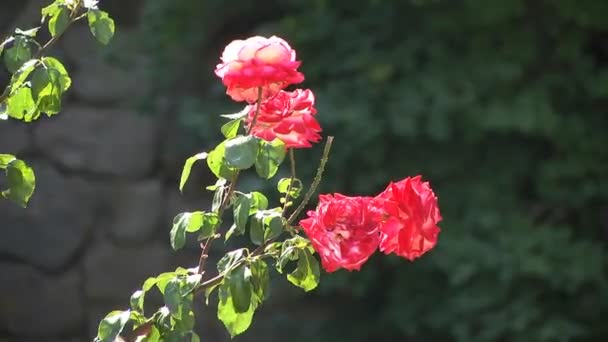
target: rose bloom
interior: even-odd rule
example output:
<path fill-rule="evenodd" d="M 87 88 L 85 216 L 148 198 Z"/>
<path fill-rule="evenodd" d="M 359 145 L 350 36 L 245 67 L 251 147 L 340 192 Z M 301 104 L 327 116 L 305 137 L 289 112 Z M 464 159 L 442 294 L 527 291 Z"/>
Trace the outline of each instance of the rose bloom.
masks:
<path fill-rule="evenodd" d="M 321 127 L 314 117 L 316 110 L 313 106 L 315 99 L 313 93 L 309 90 L 296 89 L 292 92 L 281 91 L 276 95 L 268 99 L 261 103 L 259 112 L 254 126 L 250 133 L 264 140 L 271 141 L 278 138 L 284 142 L 287 148 L 307 148 L 312 146 L 311 142 L 320 142 L 321 136 L 317 133 L 321 131 Z M 256 110 L 256 105 L 250 105 L 246 124 L 251 126 Z"/>
<path fill-rule="evenodd" d="M 309 238 L 313 247 L 320 256 L 323 268 L 328 272 L 333 272 L 341 268 L 351 271 L 359 269 L 377 249 L 379 241 L 378 226 L 379 217 L 375 215 L 371 207 L 371 197 L 349 197 L 339 194 L 332 195 L 321 195 L 316 210 L 308 212 L 308 218 L 301 220 L 300 224 Z"/>
<path fill-rule="evenodd" d="M 396 183 L 390 183 L 386 190 L 375 198 L 374 203 L 385 213 L 385 218 L 379 227 L 381 239 L 379 249 L 386 254 L 393 253 L 411 260 L 421 256 L 436 245 L 440 228 L 436 225 L 442 219 L 439 211 L 437 198 L 427 182 L 421 182 L 421 175 L 413 178 L 409 177 Z"/>
<path fill-rule="evenodd" d="M 289 85 L 299 83 L 304 80 L 304 75 L 296 70 L 302 62 L 296 61 L 296 54 L 286 41 L 275 36 L 269 38 L 256 36 L 243 40 L 235 40 L 226 47 L 221 58 L 221 63 L 216 66 L 215 74 L 221 78 L 223 83 L 227 88 L 226 93 L 235 101 L 246 101 L 250 103 L 256 102 L 258 95 L 258 88 L 262 87 L 262 98 L 264 99 L 274 95 Z"/>

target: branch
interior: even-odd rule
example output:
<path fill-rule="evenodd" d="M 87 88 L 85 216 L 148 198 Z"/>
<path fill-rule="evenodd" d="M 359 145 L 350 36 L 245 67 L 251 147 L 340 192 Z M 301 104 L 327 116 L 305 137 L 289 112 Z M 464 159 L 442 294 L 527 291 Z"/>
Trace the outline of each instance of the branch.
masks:
<path fill-rule="evenodd" d="M 288 205 L 291 190 L 292 190 L 294 180 L 296 179 L 295 159 L 294 154 L 294 149 L 292 148 L 290 149 L 289 150 L 290 162 L 291 174 L 290 181 L 285 198 L 285 202 L 282 210 L 283 214 L 284 215 L 285 215 Z"/>
<path fill-rule="evenodd" d="M 199 257 L 198 273 L 203 274 L 208 253 L 211 244 L 214 240 L 218 238 L 218 233 L 208 238 L 204 244 L 205 245 L 201 244 L 202 248 L 200 259 Z M 236 183 L 241 172 L 237 171 L 232 179 L 230 184 L 226 195 L 223 200 L 218 212 L 218 217 L 221 219 L 230 199 L 235 189 Z M 258 87 L 258 96 L 256 102 L 256 110 L 252 122 L 247 131 L 248 136 L 251 132 L 259 114 L 262 100 L 262 87 Z"/>
<path fill-rule="evenodd" d="M 291 215 L 286 223 L 289 225 L 293 222 L 305 207 L 316 190 L 321 180 L 329 155 L 333 141 L 334 136 L 329 136 L 326 142 L 321 160 L 314 179 L 309 189 L 305 195 L 302 201 L 296 209 Z"/>
<path fill-rule="evenodd" d="M 64 30 L 57 34 L 44 44 L 37 52 L 32 59 L 39 59 L 43 54 L 47 50 L 53 46 L 58 40 L 67 30 L 71 24 L 83 18 L 84 16 L 77 17 L 78 10 L 80 9 L 80 1 L 78 1 L 76 5 L 70 14 L 70 20 Z M 9 97 L 10 93 L 10 81 L 9 84 L 4 90 L 2 94 L 0 94 L 0 103 L 2 103 Z"/>

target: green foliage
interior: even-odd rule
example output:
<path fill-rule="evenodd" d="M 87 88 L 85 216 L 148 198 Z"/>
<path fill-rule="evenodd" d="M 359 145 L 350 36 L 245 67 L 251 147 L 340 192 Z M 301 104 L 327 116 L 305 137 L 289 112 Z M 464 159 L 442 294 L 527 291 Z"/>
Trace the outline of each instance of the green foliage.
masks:
<path fill-rule="evenodd" d="M 52 46 L 70 25 L 86 15 L 93 16 L 93 21 L 89 18 L 93 34 L 105 44 L 109 43 L 114 31 L 114 23 L 108 14 L 97 9 L 97 1 L 88 0 L 78 1 L 56 0 L 41 10 L 42 22 L 49 21 L 47 26 L 51 39 L 43 45 L 36 40 L 40 27 L 24 30 L 16 28 L 13 36 L 6 38 L 0 45 L 0 55 L 7 69 L 12 75 L 8 84 L 0 95 L 0 120 L 14 119 L 29 122 L 39 119 L 42 113 L 51 116 L 59 113 L 61 109 L 62 97 L 71 85 L 71 79 L 64 65 L 56 58 L 45 56 L 46 50 Z M 11 200 L 25 207 L 35 188 L 35 179 L 33 171 L 23 161 L 15 159 L 10 163 L 4 165 L 6 172 L 9 189 L 2 192 L 2 196 Z"/>
<path fill-rule="evenodd" d="M 99 325 L 97 338 L 94 340 L 97 342 L 111 342 L 115 341 L 119 334 L 124 328 L 130 317 L 130 311 L 113 311 L 106 316 L 100 323 Z"/>
<path fill-rule="evenodd" d="M 35 187 L 35 178 L 34 171 L 23 161 L 15 158 L 14 156 L 6 154 L 0 154 L 0 169 L 4 169 L 5 172 L 8 189 L 2 191 L 1 193 L 2 197 L 12 201 L 26 208 L 28 202 L 34 191 Z"/>
<path fill-rule="evenodd" d="M 265 179 L 271 179 L 277 172 L 286 155 L 286 150 L 285 145 L 280 139 L 276 139 L 270 142 L 260 139 L 259 142 L 259 147 L 257 151 L 257 156 L 255 160 L 255 168 L 259 176 Z"/>

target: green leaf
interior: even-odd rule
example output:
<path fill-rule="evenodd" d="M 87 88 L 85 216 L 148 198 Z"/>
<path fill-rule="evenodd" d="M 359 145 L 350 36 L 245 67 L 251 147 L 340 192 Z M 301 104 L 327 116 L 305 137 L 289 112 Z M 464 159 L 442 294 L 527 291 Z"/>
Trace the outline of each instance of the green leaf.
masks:
<path fill-rule="evenodd" d="M 66 6 L 57 6 L 52 8 L 52 11 L 47 15 L 51 17 L 48 23 L 49 32 L 50 32 L 52 37 L 62 34 L 68 26 L 70 22 L 70 9 Z"/>
<path fill-rule="evenodd" d="M 149 291 L 158 281 L 159 280 L 155 277 L 151 277 L 147 279 L 146 280 L 142 286 L 142 290 L 145 292 Z"/>
<path fill-rule="evenodd" d="M 268 265 L 263 259 L 259 258 L 253 261 L 250 266 L 251 270 L 251 281 L 253 293 L 255 300 L 260 304 L 267 296 L 269 285 L 270 279 Z"/>
<path fill-rule="evenodd" d="M 114 20 L 110 17 L 108 13 L 97 9 L 88 10 L 87 17 L 90 30 L 93 35 L 98 41 L 104 45 L 107 45 L 112 39 L 114 35 L 115 31 L 115 25 Z"/>
<path fill-rule="evenodd" d="M 36 104 L 32 97 L 32 93 L 30 88 L 26 87 L 22 87 L 9 97 L 6 103 L 7 105 L 7 112 L 9 116 L 15 119 L 22 120 L 26 122 L 30 122 L 38 118 L 40 113 L 37 109 Z"/>
<path fill-rule="evenodd" d="M 263 194 L 259 192 L 252 192 L 251 194 L 250 192 L 251 202 L 251 207 L 249 213 L 250 216 L 259 210 L 263 210 L 267 209 L 269 203 L 267 197 Z"/>
<path fill-rule="evenodd" d="M 114 342 L 118 336 L 122 331 L 129 320 L 130 316 L 130 311 L 128 310 L 126 311 L 114 311 L 108 314 L 100 323 L 98 329 L 98 334 L 95 341 L 104 342 Z"/>
<path fill-rule="evenodd" d="M 183 188 L 187 181 L 190 175 L 193 164 L 197 161 L 206 159 L 208 155 L 206 152 L 202 152 L 195 155 L 187 159 L 184 165 L 181 175 L 179 189 L 181 193 L 183 190 Z"/>
<path fill-rule="evenodd" d="M 318 283 L 319 283 L 320 273 L 319 265 L 317 259 L 312 255 L 308 249 L 302 249 L 298 251 L 298 258 L 299 256 L 297 267 L 292 273 L 287 276 L 287 279 L 293 284 L 303 289 L 307 292 L 312 290 L 317 287 Z"/>
<path fill-rule="evenodd" d="M 254 165 L 258 151 L 258 139 L 252 136 L 238 136 L 228 140 L 226 142 L 225 158 L 229 165 L 241 170 L 247 169 Z"/>
<path fill-rule="evenodd" d="M 13 95 L 17 90 L 26 85 L 25 83 L 31 73 L 37 65 L 41 61 L 37 59 L 31 59 L 24 63 L 13 75 L 10 82 L 9 87 L 10 88 L 9 95 Z"/>
<path fill-rule="evenodd" d="M 212 285 L 206 288 L 205 291 L 205 304 L 208 305 L 209 305 L 209 298 L 212 293 L 220 284 L 218 283 L 219 284 Z"/>
<path fill-rule="evenodd" d="M 142 313 L 144 312 L 144 307 L 145 291 L 141 290 L 138 290 L 133 293 L 130 299 L 130 305 L 132 309 L 133 310 L 138 311 Z"/>
<path fill-rule="evenodd" d="M 191 311 L 192 298 L 192 294 L 186 295 L 187 291 L 183 290 L 184 285 L 184 281 L 177 277 L 170 280 L 167 284 L 164 291 L 163 296 L 165 304 L 171 313 L 174 318 L 181 319 L 183 316 Z"/>
<path fill-rule="evenodd" d="M 15 73 L 26 62 L 31 59 L 32 55 L 29 42 L 27 37 L 23 36 L 16 36 L 13 42 L 13 46 L 9 48 L 4 51 L 4 61 L 6 66 L 10 73 Z"/>
<path fill-rule="evenodd" d="M 3 197 L 12 201 L 25 208 L 34 191 L 35 187 L 35 176 L 33 171 L 23 160 L 13 159 L 6 167 L 6 175 L 7 183 L 9 188 L 1 193 Z"/>
<path fill-rule="evenodd" d="M 61 87 L 61 93 L 64 93 L 70 88 L 72 81 L 65 67 L 58 59 L 51 57 L 42 57 L 42 62 L 50 71 L 50 73 L 55 73 L 59 75 L 58 80 Z"/>
<path fill-rule="evenodd" d="M 286 152 L 285 144 L 280 139 L 276 139 L 270 142 L 260 139 L 258 153 L 255 162 L 256 171 L 261 178 L 268 179 L 272 178 L 278 170 L 280 165 L 285 158 Z"/>
<path fill-rule="evenodd" d="M 230 292 L 230 285 L 226 283 L 220 286 L 218 295 L 219 299 L 217 316 L 225 326 L 231 337 L 241 334 L 247 330 L 251 324 L 255 310 L 257 306 L 253 301 L 247 311 L 242 313 L 236 312 L 233 302 L 233 299 Z"/>
<path fill-rule="evenodd" d="M 245 257 L 245 253 L 246 249 L 242 248 L 230 252 L 226 254 L 218 261 L 217 267 L 219 274 L 223 274 L 229 271 L 236 265 Z"/>
<path fill-rule="evenodd" d="M 264 237 L 263 222 L 264 214 L 260 211 L 253 216 L 250 223 L 249 230 L 250 234 L 250 238 L 253 244 L 260 246 L 264 243 Z"/>
<path fill-rule="evenodd" d="M 264 230 L 264 242 L 269 241 L 279 236 L 283 231 L 283 219 L 279 213 L 274 213 L 276 214 L 265 217 L 263 222 Z"/>
<path fill-rule="evenodd" d="M 229 284 L 231 296 L 235 311 L 238 313 L 242 313 L 247 312 L 251 304 L 252 286 L 250 281 L 251 275 L 251 271 L 249 267 L 245 265 L 241 265 L 228 274 L 225 281 Z"/>
<path fill-rule="evenodd" d="M 233 179 L 236 174 L 237 170 L 229 165 L 226 160 L 225 156 L 226 146 L 226 140 L 218 145 L 215 149 L 210 152 L 207 157 L 207 163 L 209 168 L 214 174 L 218 178 Z"/>
<path fill-rule="evenodd" d="M 263 211 L 257 211 L 251 220 L 250 227 L 250 237 L 253 243 L 257 245 L 260 245 L 279 236 L 283 231 L 283 220 L 281 212 L 274 210 L 265 210 Z"/>
<path fill-rule="evenodd" d="M 241 121 L 241 119 L 235 119 L 237 120 L 232 120 L 228 122 L 221 127 L 221 131 L 226 138 L 228 139 L 233 138 L 237 136 Z"/>
<path fill-rule="evenodd" d="M 12 161 L 16 159 L 17 158 L 13 155 L 7 154 L 0 154 L 0 168 L 2 169 L 6 169 L 6 168 Z"/>
<path fill-rule="evenodd" d="M 186 230 L 189 226 L 191 213 L 183 213 L 177 215 L 174 219 L 172 228 L 170 232 L 170 243 L 173 249 L 176 250 L 182 249 L 185 244 L 186 238 Z"/>
<path fill-rule="evenodd" d="M 223 185 L 218 185 L 215 190 L 214 195 L 212 200 L 212 204 L 211 208 L 213 212 L 218 212 L 223 203 L 225 190 L 225 186 L 222 184 Z M 223 180 L 225 185 L 225 180 L 221 178 L 217 181 Z"/>
<path fill-rule="evenodd" d="M 234 221 L 235 231 L 232 233 L 238 235 L 243 235 L 246 229 L 248 219 L 251 206 L 251 196 L 242 194 L 238 195 L 234 207 Z M 226 234 L 226 239 L 228 239 L 228 234 Z"/>
<path fill-rule="evenodd" d="M 295 199 L 300 196 L 303 185 L 301 181 L 297 178 L 294 178 L 292 183 L 291 178 L 282 178 L 277 185 L 277 190 L 282 194 L 287 194 L 289 191 L 289 198 Z M 289 187 L 291 183 L 291 188 Z"/>
<path fill-rule="evenodd" d="M 166 286 L 167 286 L 168 282 L 175 278 L 175 277 L 179 275 L 175 272 L 166 272 L 162 273 L 156 277 L 156 285 L 159 290 L 162 294 L 164 294 Z"/>
<path fill-rule="evenodd" d="M 61 106 L 61 91 L 60 76 L 58 72 L 53 69 L 45 68 L 37 68 L 32 74 L 31 81 L 32 97 L 34 101 L 36 101 L 39 111 L 43 112 L 50 116 L 51 115 L 59 113 Z"/>

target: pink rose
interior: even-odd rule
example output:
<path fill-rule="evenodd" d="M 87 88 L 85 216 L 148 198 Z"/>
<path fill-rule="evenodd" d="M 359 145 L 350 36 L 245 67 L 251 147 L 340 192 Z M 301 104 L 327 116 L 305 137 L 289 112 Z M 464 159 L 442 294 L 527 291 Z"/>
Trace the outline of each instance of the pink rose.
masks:
<path fill-rule="evenodd" d="M 301 220 L 300 224 L 309 238 L 313 247 L 320 256 L 323 268 L 328 272 L 333 272 L 340 268 L 351 270 L 358 270 L 376 250 L 379 242 L 378 225 L 378 218 L 370 206 L 372 198 L 366 197 L 349 197 L 339 194 L 319 196 L 319 203 L 316 210 L 308 212 L 308 218 Z"/>
<path fill-rule="evenodd" d="M 260 110 L 255 125 L 251 131 L 252 134 L 267 141 L 271 141 L 278 138 L 284 142 L 287 148 L 303 148 L 312 147 L 311 142 L 317 142 L 322 138 L 318 133 L 322 130 L 314 117 L 316 110 L 314 107 L 314 94 L 308 89 L 304 90 L 298 89 L 292 92 L 281 91 L 276 95 L 267 99 L 261 103 Z M 250 105 L 247 121 L 247 125 L 251 125 L 256 109 L 256 105 Z"/>
<path fill-rule="evenodd" d="M 299 83 L 304 80 L 304 75 L 296 70 L 302 62 L 296 61 L 296 53 L 284 40 L 275 36 L 268 38 L 257 36 L 242 40 L 236 40 L 227 45 L 221 58 L 221 63 L 217 65 L 215 72 L 217 76 L 221 78 L 223 83 L 227 88 L 226 93 L 235 101 L 246 101 L 250 103 L 256 102 L 258 95 L 258 88 L 261 87 L 263 99 L 273 96 L 289 85 Z"/>
<path fill-rule="evenodd" d="M 436 225 L 442 219 L 439 211 L 437 198 L 427 182 L 421 182 L 421 176 L 409 177 L 401 181 L 389 184 L 385 191 L 376 197 L 373 202 L 378 209 L 384 212 L 385 218 L 379 227 L 381 239 L 379 249 L 386 254 L 393 253 L 411 260 L 421 256 L 436 245 L 440 228 Z"/>

